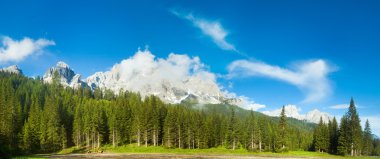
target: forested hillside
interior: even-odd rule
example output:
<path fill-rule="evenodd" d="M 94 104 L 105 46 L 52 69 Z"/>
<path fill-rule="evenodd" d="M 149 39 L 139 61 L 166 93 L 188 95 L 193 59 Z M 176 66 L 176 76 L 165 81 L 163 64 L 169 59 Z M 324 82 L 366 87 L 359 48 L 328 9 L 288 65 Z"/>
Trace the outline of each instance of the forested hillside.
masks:
<path fill-rule="evenodd" d="M 0 156 L 10 156 L 11 154 L 55 152 L 71 146 L 84 147 L 90 151 L 96 151 L 104 145 L 119 146 L 134 143 L 140 146 L 162 146 L 168 148 L 203 149 L 222 146 L 231 149 L 246 149 L 250 151 L 268 151 L 279 152 L 291 150 L 307 150 L 325 151 L 336 154 L 369 155 L 379 155 L 380 141 L 372 136 L 369 125 L 363 132 L 358 122 L 360 120 L 357 114 L 353 100 L 349 110 L 338 126 L 336 120 L 330 121 L 327 126 L 323 121 L 318 125 L 287 118 L 283 109 L 280 118 L 270 117 L 257 112 L 248 111 L 235 106 L 226 104 L 212 105 L 199 105 L 188 103 L 176 105 L 163 103 L 159 98 L 152 96 L 143 98 L 137 93 L 120 91 L 117 96 L 111 91 L 97 89 L 93 91 L 88 88 L 80 88 L 76 90 L 61 86 L 58 80 L 54 79 L 52 84 L 44 84 L 40 78 L 33 79 L 20 75 L 0 72 Z"/>

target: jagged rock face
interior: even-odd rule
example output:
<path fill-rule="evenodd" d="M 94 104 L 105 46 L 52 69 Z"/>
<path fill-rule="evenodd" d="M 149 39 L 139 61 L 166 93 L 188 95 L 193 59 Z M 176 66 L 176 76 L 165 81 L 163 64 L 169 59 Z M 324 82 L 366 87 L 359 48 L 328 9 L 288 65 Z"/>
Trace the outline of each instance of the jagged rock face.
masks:
<path fill-rule="evenodd" d="M 80 74 L 76 74 L 72 79 L 70 83 L 70 87 L 74 88 L 78 88 L 81 87 L 88 85 L 82 81 L 81 80 L 81 76 Z"/>
<path fill-rule="evenodd" d="M 9 72 L 9 73 L 22 74 L 22 70 L 19 69 L 18 66 L 14 65 L 12 66 L 10 66 L 6 68 L 0 69 L 0 71 Z"/>
<path fill-rule="evenodd" d="M 86 85 L 81 81 L 81 75 L 77 74 L 65 63 L 61 61 L 57 63 L 56 66 L 52 67 L 44 74 L 43 78 L 44 82 L 49 83 L 50 83 L 53 81 L 54 73 L 57 72 L 60 79 L 60 83 L 65 86 L 69 86 L 73 88 L 78 88 Z"/>

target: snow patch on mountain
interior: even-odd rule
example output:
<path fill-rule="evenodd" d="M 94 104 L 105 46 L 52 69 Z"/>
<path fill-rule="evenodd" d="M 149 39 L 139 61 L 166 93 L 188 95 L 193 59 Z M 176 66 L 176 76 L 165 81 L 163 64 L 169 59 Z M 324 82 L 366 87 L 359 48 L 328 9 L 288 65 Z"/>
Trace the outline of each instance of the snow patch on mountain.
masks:
<path fill-rule="evenodd" d="M 19 66 L 14 65 L 4 68 L 0 69 L 0 71 L 11 73 L 20 74 L 22 74 L 22 70 L 17 67 Z"/>
<path fill-rule="evenodd" d="M 301 110 L 301 108 L 299 108 L 295 105 L 285 105 L 285 112 L 286 116 L 300 120 L 305 120 L 309 122 L 317 123 L 319 122 L 321 117 L 322 117 L 323 122 L 327 122 L 330 120 L 332 120 L 332 116 L 329 114 L 325 112 L 322 112 L 316 109 L 312 110 L 305 114 L 300 114 Z M 264 111 L 261 113 L 271 116 L 280 116 L 280 115 L 282 108 L 281 108 L 270 111 Z"/>
<path fill-rule="evenodd" d="M 79 74 L 75 74 L 75 72 L 65 63 L 61 61 L 59 61 L 56 65 L 47 70 L 43 77 L 43 81 L 46 83 L 51 83 L 53 82 L 54 74 L 56 71 L 58 73 L 58 77 L 60 82 L 63 86 L 68 86 L 74 88 L 78 88 L 86 85 L 81 79 L 81 75 Z"/>

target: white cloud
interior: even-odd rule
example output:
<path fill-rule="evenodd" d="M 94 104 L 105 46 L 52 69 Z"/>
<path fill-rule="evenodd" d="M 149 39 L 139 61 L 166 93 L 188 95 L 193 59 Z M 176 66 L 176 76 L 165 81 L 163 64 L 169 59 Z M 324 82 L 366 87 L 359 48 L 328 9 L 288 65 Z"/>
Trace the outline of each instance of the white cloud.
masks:
<path fill-rule="evenodd" d="M 246 60 L 239 60 L 232 62 L 229 66 L 229 77 L 244 76 L 263 76 L 281 80 L 296 86 L 302 91 L 306 93 L 306 96 L 303 102 L 316 102 L 326 97 L 331 93 L 331 89 L 327 75 L 334 70 L 323 60 L 322 59 L 309 61 L 296 65 L 294 69 L 283 68 L 271 65 L 261 62 L 254 62 Z M 177 10 L 170 10 L 172 14 L 189 21 L 196 27 L 202 31 L 204 35 L 211 37 L 216 45 L 225 50 L 231 50 L 245 57 L 249 57 L 249 56 L 238 51 L 233 44 L 226 41 L 226 37 L 228 33 L 221 24 L 220 22 L 206 19 L 195 16 L 191 13 L 178 12 Z"/>
<path fill-rule="evenodd" d="M 257 103 L 248 97 L 244 96 L 243 95 L 239 96 L 234 93 L 226 91 L 223 92 L 223 93 L 227 98 L 232 99 L 230 102 L 230 104 L 233 104 L 238 106 L 244 109 L 248 110 L 252 110 L 256 111 L 258 110 L 266 107 L 266 105 Z"/>
<path fill-rule="evenodd" d="M 55 42 L 50 40 L 42 39 L 33 40 L 33 39 L 26 37 L 21 40 L 14 40 L 9 37 L 6 36 L 2 37 L 2 45 L 0 45 L 0 64 L 10 62 L 19 62 L 23 60 L 30 55 L 42 52 L 44 48 L 50 45 L 55 45 Z"/>
<path fill-rule="evenodd" d="M 206 66 L 202 63 L 198 57 L 190 57 L 186 55 L 182 55 L 171 53 L 166 59 L 162 58 L 156 58 L 149 50 L 139 51 L 135 55 L 122 61 L 118 64 L 114 65 L 111 70 L 104 73 L 111 74 L 107 77 L 114 78 L 104 82 L 118 82 L 114 84 L 119 84 L 132 91 L 136 91 L 149 89 L 151 91 L 161 91 L 162 87 L 162 84 L 168 84 L 172 86 L 181 88 L 186 87 L 184 81 L 188 81 L 185 83 L 199 82 L 198 85 L 193 85 L 194 90 L 188 90 L 191 91 L 206 91 L 213 94 L 217 94 L 219 92 L 219 88 L 216 83 L 216 78 L 214 74 L 208 71 Z M 147 85 L 150 85 L 148 89 Z"/>
<path fill-rule="evenodd" d="M 220 22 L 216 21 L 209 20 L 197 17 L 196 17 L 192 14 L 191 13 L 185 14 L 180 13 L 174 10 L 171 10 L 171 13 L 181 18 L 185 19 L 189 21 L 196 27 L 200 29 L 204 35 L 206 35 L 212 38 L 213 42 L 217 45 L 222 49 L 227 50 L 238 52 L 233 44 L 227 42 L 226 37 L 228 33 L 223 27 Z"/>
<path fill-rule="evenodd" d="M 323 60 L 320 59 L 296 64 L 293 69 L 283 68 L 276 66 L 271 65 L 261 62 L 256 62 L 245 60 L 237 60 L 232 62 L 228 67 L 229 74 L 228 77 L 231 78 L 243 76 L 243 77 L 254 76 L 258 76 L 267 77 L 283 81 L 296 86 L 300 89 L 306 93 L 306 99 L 304 99 L 304 102 L 314 102 L 320 100 L 324 98 L 331 93 L 331 89 L 329 81 L 327 77 L 328 74 L 333 71 L 331 67 Z"/>
<path fill-rule="evenodd" d="M 199 57 L 190 57 L 184 54 L 180 54 L 170 53 L 167 58 L 157 58 L 148 50 L 143 51 L 139 50 L 131 57 L 120 62 L 112 67 L 110 71 L 96 73 L 88 78 L 86 82 L 91 85 L 96 83 L 100 88 L 108 88 L 116 92 L 122 89 L 141 93 L 142 95 L 153 94 L 158 96 L 166 102 L 177 103 L 186 98 L 188 93 L 204 97 L 202 100 L 206 103 L 220 103 L 219 99 L 236 97 L 241 99 L 238 106 L 247 109 L 252 109 L 256 110 L 266 106 L 253 102 L 249 98 L 242 96 L 237 96 L 236 94 L 225 91 L 222 86 L 218 85 L 217 81 L 217 77 L 214 73 L 209 71 L 208 66 L 202 63 Z"/>
<path fill-rule="evenodd" d="M 248 105 L 247 108 L 249 111 L 250 109 L 255 111 L 259 109 L 265 108 L 266 106 L 262 104 L 254 103 L 252 103 Z"/>
<path fill-rule="evenodd" d="M 364 129 L 365 123 L 368 118 L 369 124 L 370 122 L 370 127 L 372 131 L 372 133 L 378 136 L 379 138 L 380 136 L 380 115 L 375 115 L 377 116 L 365 116 L 361 117 L 361 124 L 364 131 Z"/>
<path fill-rule="evenodd" d="M 329 107 L 329 108 L 334 109 L 347 109 L 349 106 L 349 104 L 337 104 L 339 105 L 334 105 Z"/>

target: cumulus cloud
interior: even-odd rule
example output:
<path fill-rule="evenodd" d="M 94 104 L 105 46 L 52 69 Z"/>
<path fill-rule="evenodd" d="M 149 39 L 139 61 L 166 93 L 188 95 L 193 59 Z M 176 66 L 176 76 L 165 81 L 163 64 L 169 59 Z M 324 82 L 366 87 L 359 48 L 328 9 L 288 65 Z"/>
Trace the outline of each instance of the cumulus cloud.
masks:
<path fill-rule="evenodd" d="M 141 88 L 148 84 L 155 88 L 161 88 L 162 83 L 167 83 L 174 87 L 186 87 L 186 83 L 200 82 L 193 86 L 191 91 L 197 92 L 198 91 L 203 92 L 207 92 L 212 94 L 217 95 L 219 90 L 216 82 L 216 78 L 214 74 L 206 70 L 204 65 L 200 61 L 198 57 L 194 57 L 192 58 L 186 55 L 180 55 L 172 53 L 165 59 L 161 58 L 156 59 L 154 55 L 150 53 L 147 49 L 146 51 L 139 51 L 132 57 L 128 59 L 124 60 L 119 64 L 115 65 L 111 70 L 118 72 L 119 77 L 119 81 L 128 82 L 131 89 L 137 91 Z M 207 88 L 209 90 L 203 90 Z"/>
<path fill-rule="evenodd" d="M 226 41 L 226 36 L 228 36 L 228 32 L 224 29 L 220 22 L 204 19 L 205 18 L 196 17 L 191 13 L 184 14 L 179 12 L 175 10 L 171 10 L 171 13 L 177 16 L 178 17 L 185 19 L 191 22 L 193 25 L 201 30 L 203 34 L 209 36 L 217 46 L 224 50 L 229 50 L 237 52 L 237 51 L 234 45 Z"/>
<path fill-rule="evenodd" d="M 229 64 L 228 69 L 229 73 L 228 76 L 229 78 L 242 77 L 259 76 L 271 78 L 286 82 L 296 86 L 300 89 L 306 93 L 306 97 L 303 102 L 314 102 L 320 100 L 324 98 L 331 93 L 331 88 L 330 83 L 327 77 L 328 74 L 333 71 L 331 67 L 323 60 L 319 59 L 296 64 L 293 69 L 287 68 L 282 68 L 278 66 L 271 65 L 261 62 L 257 62 L 245 60 L 236 60 Z"/>
<path fill-rule="evenodd" d="M 51 45 L 55 45 L 55 42 L 53 41 L 48 40 L 44 39 L 38 39 L 36 40 L 26 37 L 21 40 L 15 40 L 9 37 L 5 36 L 1 38 L 2 41 L 2 45 L 0 45 L 0 65 L 1 63 L 14 62 L 19 62 L 23 60 L 30 55 L 42 52 L 44 48 Z"/>
<path fill-rule="evenodd" d="M 339 105 L 334 105 L 329 107 L 329 108 L 334 109 L 347 109 L 349 106 L 349 104 L 337 104 Z"/>
<path fill-rule="evenodd" d="M 87 78 L 86 82 L 90 85 L 96 85 L 101 88 L 109 88 L 116 92 L 117 92 L 121 89 L 135 92 L 139 92 L 143 95 L 148 95 L 152 94 L 157 96 L 167 102 L 174 103 L 178 103 L 182 100 L 192 95 L 199 97 L 201 103 L 219 103 L 225 98 L 238 97 L 232 93 L 227 94 L 223 88 L 217 84 L 217 77 L 214 73 L 210 72 L 208 66 L 202 63 L 199 57 L 189 57 L 188 55 L 171 53 L 165 58 L 157 58 L 148 50 L 138 50 L 133 56 L 120 62 L 112 67 L 111 70 L 104 72 L 99 72 Z M 237 105 L 247 109 L 257 109 L 263 106 L 253 102 L 246 97 L 239 97 L 243 100 Z"/>

